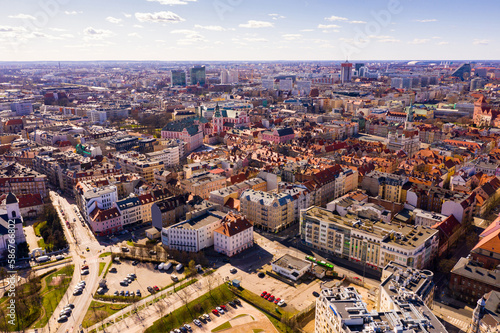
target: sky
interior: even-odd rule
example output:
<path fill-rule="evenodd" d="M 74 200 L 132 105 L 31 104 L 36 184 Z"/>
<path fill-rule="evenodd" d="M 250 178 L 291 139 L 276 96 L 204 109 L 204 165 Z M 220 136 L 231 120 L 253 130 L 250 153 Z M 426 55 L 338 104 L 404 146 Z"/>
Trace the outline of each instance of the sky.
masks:
<path fill-rule="evenodd" d="M 201 61 L 226 61 L 317 60 L 498 60 L 500 56 L 499 35 L 494 33 L 500 31 L 500 0 L 479 1 L 451 0 L 270 0 L 26 0 L 20 1 L 0 0 L 0 61 L 41 61 L 122 60 Z"/>

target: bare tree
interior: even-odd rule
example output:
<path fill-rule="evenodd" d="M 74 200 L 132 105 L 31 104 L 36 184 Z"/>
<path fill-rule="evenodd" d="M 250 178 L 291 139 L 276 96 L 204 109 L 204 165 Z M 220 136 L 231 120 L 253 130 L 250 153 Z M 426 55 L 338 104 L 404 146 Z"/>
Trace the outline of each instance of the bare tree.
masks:
<path fill-rule="evenodd" d="M 177 293 L 177 294 L 181 300 L 191 316 L 192 318 L 192 314 L 191 311 L 188 306 L 189 302 L 189 296 L 190 294 L 188 293 L 186 288 L 182 289 Z"/>

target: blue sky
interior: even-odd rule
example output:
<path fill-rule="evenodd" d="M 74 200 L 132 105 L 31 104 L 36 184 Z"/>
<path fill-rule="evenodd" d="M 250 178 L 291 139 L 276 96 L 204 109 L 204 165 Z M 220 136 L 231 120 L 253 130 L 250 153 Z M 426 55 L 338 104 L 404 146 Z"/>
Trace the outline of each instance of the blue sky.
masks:
<path fill-rule="evenodd" d="M 495 32 L 500 30 L 500 1 L 494 0 L 472 2 L 461 0 L 353 0 L 349 1 L 325 0 L 136 0 L 30 0 L 21 1 L 0 0 L 0 61 L 25 60 L 211 60 L 346 60 L 412 60 L 441 59 L 462 60 L 499 59 L 500 47 Z"/>

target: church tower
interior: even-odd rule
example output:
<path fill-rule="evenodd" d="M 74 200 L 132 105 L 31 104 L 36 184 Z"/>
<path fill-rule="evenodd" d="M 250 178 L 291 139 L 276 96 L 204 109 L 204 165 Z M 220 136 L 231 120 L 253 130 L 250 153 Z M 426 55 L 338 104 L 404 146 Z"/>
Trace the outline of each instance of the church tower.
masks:
<path fill-rule="evenodd" d="M 17 197 L 11 192 L 10 191 L 6 198 L 6 207 L 8 218 L 9 219 L 20 219 L 21 217 L 19 206 L 19 203 Z"/>

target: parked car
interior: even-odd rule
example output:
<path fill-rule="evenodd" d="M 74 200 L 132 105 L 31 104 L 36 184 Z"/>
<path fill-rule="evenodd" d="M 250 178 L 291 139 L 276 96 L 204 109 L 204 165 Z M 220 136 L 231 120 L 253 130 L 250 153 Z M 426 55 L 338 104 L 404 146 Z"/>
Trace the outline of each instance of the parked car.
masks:
<path fill-rule="evenodd" d="M 136 260 L 132 262 L 132 265 L 135 266 L 140 262 Z"/>
<path fill-rule="evenodd" d="M 133 291 L 131 291 L 130 294 L 131 297 L 135 297 L 135 295 Z"/>
<path fill-rule="evenodd" d="M 57 320 L 58 323 L 66 322 L 68 319 L 68 317 L 66 316 L 60 316 Z"/>
<path fill-rule="evenodd" d="M 128 286 L 128 281 L 124 280 L 120 282 L 120 285 L 123 286 Z"/>
<path fill-rule="evenodd" d="M 194 324 L 200 327 L 202 326 L 202 324 L 200 320 L 198 319 L 194 319 L 193 322 Z"/>
<path fill-rule="evenodd" d="M 219 306 L 225 311 L 227 311 L 227 307 L 224 305 Z"/>
<path fill-rule="evenodd" d="M 186 323 L 185 325 L 184 323 L 184 327 L 189 331 L 192 331 L 192 329 L 190 325 Z"/>
<path fill-rule="evenodd" d="M 266 275 L 262 272 L 259 272 L 258 275 L 259 278 L 264 278 L 265 276 Z"/>
<path fill-rule="evenodd" d="M 219 313 L 217 309 L 213 309 L 212 312 L 214 315 L 218 315 Z"/>
<path fill-rule="evenodd" d="M 127 247 L 122 247 L 122 252 L 129 252 L 129 248 Z"/>
<path fill-rule="evenodd" d="M 211 320 L 210 315 L 206 313 L 202 315 L 204 316 L 203 317 L 207 320 Z"/>
<path fill-rule="evenodd" d="M 115 291 L 114 294 L 114 296 L 119 296 L 119 292 L 117 291 Z"/>
<path fill-rule="evenodd" d="M 230 273 L 234 274 L 238 271 L 237 270 L 236 268 L 232 268 L 230 271 Z"/>
<path fill-rule="evenodd" d="M 279 303 L 281 299 L 280 298 L 276 298 L 274 302 L 276 304 L 278 304 Z"/>
<path fill-rule="evenodd" d="M 155 286 L 153 286 L 153 288 L 156 292 L 160 291 L 159 286 L 158 288 L 155 284 Z"/>
<path fill-rule="evenodd" d="M 224 310 L 220 307 L 216 307 L 216 309 L 220 314 L 224 314 Z"/>
<path fill-rule="evenodd" d="M 125 291 L 125 296 L 128 297 L 129 295 L 129 291 L 127 291 L 129 290 Z"/>
<path fill-rule="evenodd" d="M 279 301 L 277 305 L 280 306 L 284 306 L 285 305 L 285 301 L 283 299 Z"/>
<path fill-rule="evenodd" d="M 75 307 L 74 304 L 70 303 L 67 305 L 65 306 L 68 307 L 69 307 L 73 309 Z"/>
<path fill-rule="evenodd" d="M 274 294 L 273 296 L 272 294 L 268 299 L 268 301 L 273 302 L 275 298 Z"/>
<path fill-rule="evenodd" d="M 120 296 L 124 296 L 125 294 L 125 293 L 122 289 L 120 292 Z"/>
<path fill-rule="evenodd" d="M 136 291 L 136 296 L 141 297 L 142 297 L 141 291 L 139 290 Z"/>
<path fill-rule="evenodd" d="M 260 296 L 263 297 L 265 297 L 267 293 L 266 291 L 263 291 Z"/>
<path fill-rule="evenodd" d="M 153 293 L 154 293 L 154 289 L 150 286 L 147 287 L 148 292 Z"/>
<path fill-rule="evenodd" d="M 234 299 L 233 302 L 238 305 L 241 305 L 241 301 L 238 299 Z"/>
<path fill-rule="evenodd" d="M 117 273 L 117 269 L 114 267 L 113 267 L 108 271 L 111 273 Z"/>
<path fill-rule="evenodd" d="M 229 301 L 228 304 L 233 307 L 236 308 L 236 304 L 232 301 Z"/>
<path fill-rule="evenodd" d="M 87 269 L 88 270 L 83 270 L 81 271 L 81 275 L 88 275 L 89 274 L 89 270 Z"/>

